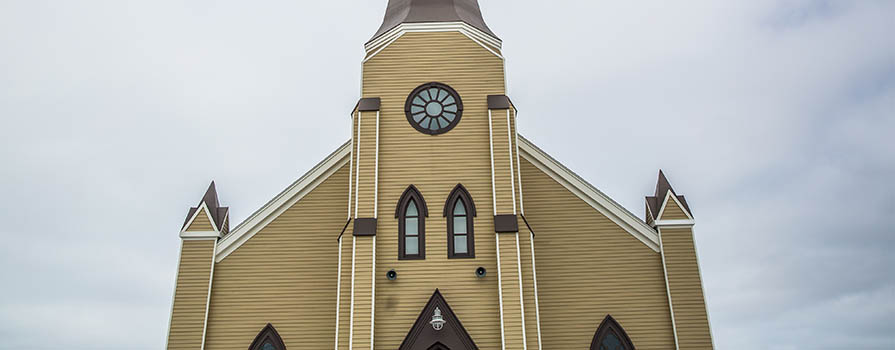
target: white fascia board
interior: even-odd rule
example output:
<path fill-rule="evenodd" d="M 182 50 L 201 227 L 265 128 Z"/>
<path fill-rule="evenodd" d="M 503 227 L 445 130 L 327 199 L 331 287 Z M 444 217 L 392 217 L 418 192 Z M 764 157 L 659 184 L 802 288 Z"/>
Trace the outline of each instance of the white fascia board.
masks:
<path fill-rule="evenodd" d="M 216 262 L 220 262 L 277 217 L 301 199 L 344 165 L 348 162 L 349 148 L 350 143 L 346 142 L 338 149 L 262 207 L 235 228 L 219 242 L 216 257 Z"/>
<path fill-rule="evenodd" d="M 654 222 L 655 226 L 663 228 L 684 227 L 690 227 L 695 225 L 695 221 L 691 219 L 687 219 L 683 220 L 659 220 Z"/>
<path fill-rule="evenodd" d="M 499 58 L 503 59 L 502 55 L 493 49 L 501 50 L 502 46 L 501 41 L 464 22 L 434 22 L 432 23 L 403 23 L 382 35 L 378 38 L 365 45 L 365 49 L 367 56 L 362 62 L 365 62 L 371 59 L 388 46 L 406 33 L 417 32 L 450 32 L 455 31 L 463 34 Z"/>
<path fill-rule="evenodd" d="M 211 224 L 214 231 L 220 231 L 216 224 L 214 220 L 211 216 L 206 203 L 203 201 L 198 208 L 191 218 L 189 219 L 187 223 L 182 229 L 181 234 L 182 238 L 187 229 L 191 226 L 193 222 L 198 216 L 200 212 L 204 212 L 207 218 Z"/>
<path fill-rule="evenodd" d="M 685 214 L 690 220 L 694 220 L 693 219 L 689 212 L 676 197 L 671 190 L 668 190 L 664 199 L 659 213 L 656 217 L 657 219 L 661 219 L 664 214 L 665 209 L 669 201 L 669 200 L 674 201 L 677 205 Z"/>
<path fill-rule="evenodd" d="M 183 239 L 208 238 L 220 238 L 220 232 L 216 231 L 185 231 L 180 233 L 180 237 Z"/>
<path fill-rule="evenodd" d="M 658 253 L 660 251 L 658 233 L 629 211 L 600 191 L 540 149 L 528 140 L 520 135 L 519 144 L 523 157 L 591 206 L 624 229 L 633 236 Z"/>

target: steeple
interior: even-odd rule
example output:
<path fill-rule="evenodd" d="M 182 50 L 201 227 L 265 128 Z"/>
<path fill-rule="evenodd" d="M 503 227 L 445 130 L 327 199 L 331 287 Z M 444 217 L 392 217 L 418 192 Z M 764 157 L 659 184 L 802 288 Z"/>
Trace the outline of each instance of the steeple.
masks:
<path fill-rule="evenodd" d="M 488 27 L 485 23 L 477 0 L 389 0 L 383 23 L 379 29 L 370 41 L 374 40 L 399 25 L 407 23 L 440 23 L 463 22 L 477 29 L 494 38 L 500 40 Z"/>
<path fill-rule="evenodd" d="M 685 197 L 676 193 L 662 170 L 659 170 L 659 173 L 656 188 L 654 196 L 650 196 L 646 197 L 646 216 L 645 220 L 649 223 L 659 219 L 658 217 L 659 213 L 663 212 L 666 196 L 670 195 L 680 203 L 679 207 L 687 216 L 692 217 L 692 214 L 685 198 Z"/>
<path fill-rule="evenodd" d="M 218 197 L 214 181 L 212 181 L 202 199 L 196 207 L 190 208 L 184 223 L 182 230 L 189 230 L 191 225 L 189 225 L 200 210 L 203 209 L 203 205 L 208 210 L 207 215 L 211 218 L 210 222 L 213 222 L 215 227 L 223 234 L 229 233 L 229 220 L 227 220 L 229 215 L 229 207 L 221 207 Z M 205 219 L 200 218 L 200 221 Z"/>

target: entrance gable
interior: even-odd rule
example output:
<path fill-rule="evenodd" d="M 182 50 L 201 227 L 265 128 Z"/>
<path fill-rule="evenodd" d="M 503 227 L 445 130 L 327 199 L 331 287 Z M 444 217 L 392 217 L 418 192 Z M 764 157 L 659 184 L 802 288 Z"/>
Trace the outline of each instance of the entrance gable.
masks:
<path fill-rule="evenodd" d="M 431 350 L 435 349 L 452 350 L 478 350 L 477 346 L 450 307 L 437 288 L 425 306 L 398 350 Z M 440 328 L 436 326 L 437 320 L 444 320 L 443 324 Z"/>

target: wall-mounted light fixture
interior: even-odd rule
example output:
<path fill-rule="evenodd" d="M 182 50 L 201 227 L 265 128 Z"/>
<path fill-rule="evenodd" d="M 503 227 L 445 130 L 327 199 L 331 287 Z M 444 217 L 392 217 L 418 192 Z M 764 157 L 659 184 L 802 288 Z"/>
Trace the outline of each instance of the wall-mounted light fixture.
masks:
<path fill-rule="evenodd" d="M 485 268 L 483 267 L 479 267 L 475 270 L 475 274 L 477 278 L 483 278 L 485 277 L 487 272 Z"/>
<path fill-rule="evenodd" d="M 431 318 L 430 324 L 433 326 L 434 330 L 439 331 L 443 328 L 443 326 L 446 322 L 443 318 L 441 310 L 437 307 L 436 307 L 433 313 L 432 320 Z"/>
<path fill-rule="evenodd" d="M 397 273 L 393 268 L 386 273 L 387 280 L 393 281 L 397 279 Z"/>

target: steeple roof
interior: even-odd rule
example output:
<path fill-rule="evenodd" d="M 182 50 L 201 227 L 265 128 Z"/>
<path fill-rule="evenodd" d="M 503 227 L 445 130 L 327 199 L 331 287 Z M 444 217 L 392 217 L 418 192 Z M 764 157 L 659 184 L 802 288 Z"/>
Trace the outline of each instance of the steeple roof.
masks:
<path fill-rule="evenodd" d="M 647 208 L 646 219 L 648 222 L 652 216 L 658 215 L 666 195 L 670 191 L 672 195 L 680 202 L 683 207 L 683 209 L 692 214 L 684 196 L 676 194 L 670 183 L 661 169 L 660 168 L 656 188 L 655 195 L 646 197 Z M 654 216 L 652 219 L 656 219 Z"/>
<path fill-rule="evenodd" d="M 214 181 L 212 181 L 202 199 L 197 206 L 190 209 L 184 223 L 183 228 L 185 229 L 190 220 L 203 204 L 208 208 L 209 214 L 217 227 L 224 233 L 229 232 L 229 221 L 227 219 L 229 212 L 229 207 L 221 207 L 218 197 Z"/>
<path fill-rule="evenodd" d="M 485 23 L 477 0 L 389 0 L 383 23 L 371 40 L 375 39 L 401 24 L 408 23 L 463 22 L 495 38 L 500 39 L 488 27 Z"/>

